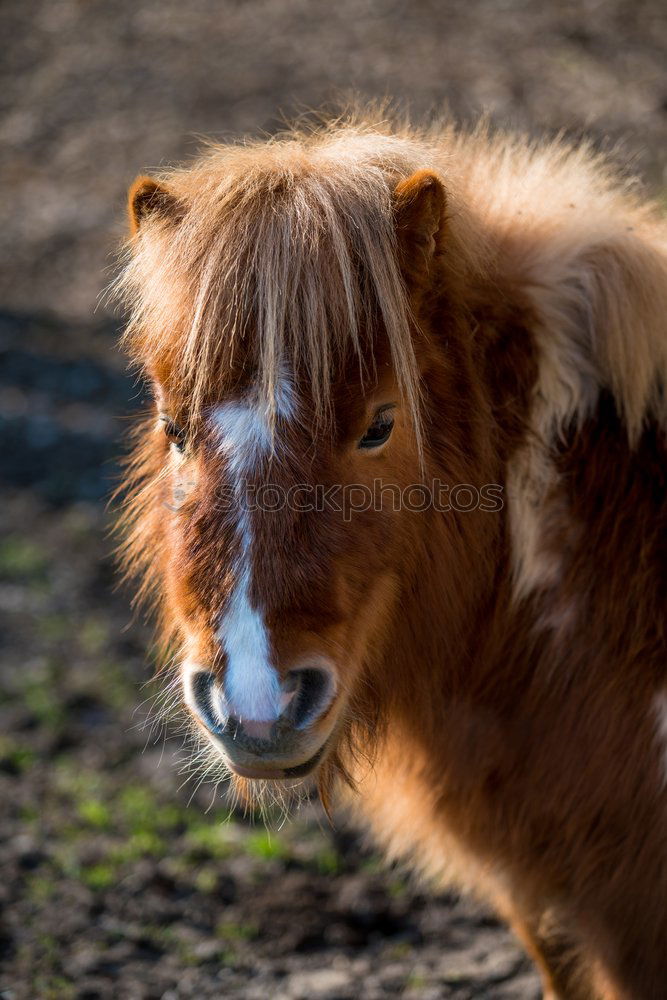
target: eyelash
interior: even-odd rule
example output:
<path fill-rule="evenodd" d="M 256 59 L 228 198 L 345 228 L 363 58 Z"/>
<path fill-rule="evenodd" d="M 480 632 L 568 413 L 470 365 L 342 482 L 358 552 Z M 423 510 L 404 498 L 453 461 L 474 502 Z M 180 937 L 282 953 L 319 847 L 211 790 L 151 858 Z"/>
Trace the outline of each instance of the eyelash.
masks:
<path fill-rule="evenodd" d="M 186 437 L 185 431 L 181 428 L 169 417 L 161 414 L 160 419 L 163 425 L 165 434 L 170 443 L 174 445 L 179 453 L 183 453 L 185 449 Z"/>
<path fill-rule="evenodd" d="M 376 412 L 372 422 L 364 435 L 357 444 L 359 449 L 371 450 L 379 447 L 387 441 L 391 435 L 394 426 L 393 405 L 387 405 Z M 380 432 L 376 438 L 372 437 L 373 432 Z"/>

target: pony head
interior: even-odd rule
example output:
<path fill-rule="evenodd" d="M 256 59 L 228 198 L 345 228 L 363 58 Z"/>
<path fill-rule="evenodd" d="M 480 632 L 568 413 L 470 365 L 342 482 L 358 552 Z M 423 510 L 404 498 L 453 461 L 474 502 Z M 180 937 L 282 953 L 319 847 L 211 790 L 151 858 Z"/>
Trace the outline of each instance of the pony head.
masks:
<path fill-rule="evenodd" d="M 371 668 L 384 654 L 412 577 L 423 567 L 426 519 L 403 502 L 410 485 L 421 483 L 427 463 L 419 386 L 441 363 L 428 327 L 434 287 L 442 281 L 447 199 L 439 176 L 421 166 L 425 147 L 376 132 L 327 130 L 314 136 L 293 136 L 250 147 L 216 147 L 193 165 L 155 180 L 140 177 L 130 190 L 131 256 L 122 281 L 133 311 L 125 342 L 153 386 L 155 407 L 140 431 L 130 512 L 129 559 L 145 571 L 145 586 L 156 592 L 178 666 L 184 702 L 198 730 L 236 775 L 254 780 L 299 777 L 319 766 L 321 776 L 344 767 L 341 745 L 378 718 L 381 680 Z"/>

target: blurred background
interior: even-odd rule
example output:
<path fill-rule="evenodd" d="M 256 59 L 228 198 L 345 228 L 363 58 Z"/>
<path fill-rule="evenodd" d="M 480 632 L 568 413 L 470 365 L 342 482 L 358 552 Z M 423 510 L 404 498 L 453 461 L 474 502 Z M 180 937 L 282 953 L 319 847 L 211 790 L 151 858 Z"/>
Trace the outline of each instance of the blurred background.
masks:
<path fill-rule="evenodd" d="M 220 138 L 277 129 L 283 117 L 330 102 L 351 88 L 368 97 L 392 97 L 409 106 L 415 118 L 428 119 L 446 107 L 464 123 L 486 111 L 495 122 L 539 134 L 586 135 L 637 172 L 653 195 L 666 198 L 667 98 L 667 21 L 662 0 L 476 0 L 310 0 L 2 0 L 0 26 L 4 44 L 0 58 L 0 477 L 3 493 L 0 509 L 0 996 L 3 1000 L 197 998 L 327 999 L 537 998 L 537 977 L 505 931 L 474 905 L 418 887 L 401 871 L 383 869 L 377 857 L 350 832 L 331 829 L 313 802 L 291 822 L 268 832 L 257 817 L 230 816 L 221 792 L 182 771 L 185 760 L 178 733 L 145 724 L 151 710 L 150 628 L 130 611 L 128 593 L 114 591 L 107 500 L 115 482 L 123 432 L 142 401 L 142 388 L 126 371 L 115 344 L 122 321 L 100 298 L 115 271 L 113 253 L 124 233 L 124 192 L 135 175 L 194 154 L 202 135 Z"/>

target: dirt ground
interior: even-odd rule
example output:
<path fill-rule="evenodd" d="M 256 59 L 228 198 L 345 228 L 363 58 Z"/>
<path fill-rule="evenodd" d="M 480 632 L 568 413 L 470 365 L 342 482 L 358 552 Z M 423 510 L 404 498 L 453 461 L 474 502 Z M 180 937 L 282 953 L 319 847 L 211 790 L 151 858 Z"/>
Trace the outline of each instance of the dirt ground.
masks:
<path fill-rule="evenodd" d="M 387 870 L 352 830 L 331 829 L 314 801 L 291 822 L 268 832 L 257 818 L 230 815 L 222 793 L 185 772 L 187 755 L 176 727 L 153 727 L 149 627 L 130 613 L 128 593 L 114 590 L 108 500 L 127 418 L 142 405 L 142 388 L 126 372 L 114 346 L 120 321 L 99 298 L 113 271 L 112 249 L 122 233 L 124 191 L 134 174 L 193 153 L 200 134 L 222 136 L 277 128 L 281 113 L 320 105 L 345 91 L 398 98 L 427 118 L 446 105 L 463 121 L 487 110 L 493 120 L 540 134 L 587 134 L 617 158 L 630 160 L 649 189 L 665 199 L 667 131 L 667 20 L 661 0 L 567 2 L 342 0 L 334 5 L 302 0 L 191 0 L 186 4 L 168 0 L 3 0 L 0 27 L 5 43 L 0 63 L 0 407 L 2 507 L 0 521 L 0 996 L 1 1000 L 265 998 L 345 1000 L 467 998 L 531 1000 L 539 995 L 536 975 L 506 931 L 475 906 L 414 883 L 405 871 Z"/>

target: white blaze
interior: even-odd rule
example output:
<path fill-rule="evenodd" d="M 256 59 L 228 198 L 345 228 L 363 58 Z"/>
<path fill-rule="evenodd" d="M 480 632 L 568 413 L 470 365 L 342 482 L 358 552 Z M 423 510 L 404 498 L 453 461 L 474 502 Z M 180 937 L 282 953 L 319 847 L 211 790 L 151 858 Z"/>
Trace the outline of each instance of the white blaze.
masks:
<path fill-rule="evenodd" d="M 257 721 L 273 721 L 281 712 L 281 692 L 278 674 L 271 662 L 269 638 L 261 612 L 251 606 L 250 595 L 253 539 L 249 516 L 244 503 L 243 481 L 261 456 L 270 452 L 272 441 L 269 426 L 257 400 L 249 396 L 248 400 L 223 404 L 216 409 L 214 418 L 234 489 L 239 501 L 237 529 L 240 542 L 240 553 L 235 569 L 236 582 L 227 607 L 220 621 L 217 634 L 227 660 L 224 688 L 229 710 L 238 718 Z M 293 409 L 291 386 L 283 380 L 276 393 L 278 416 L 289 417 Z"/>

